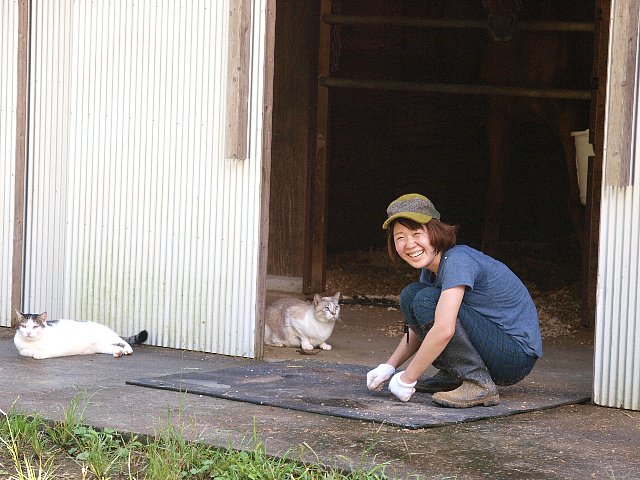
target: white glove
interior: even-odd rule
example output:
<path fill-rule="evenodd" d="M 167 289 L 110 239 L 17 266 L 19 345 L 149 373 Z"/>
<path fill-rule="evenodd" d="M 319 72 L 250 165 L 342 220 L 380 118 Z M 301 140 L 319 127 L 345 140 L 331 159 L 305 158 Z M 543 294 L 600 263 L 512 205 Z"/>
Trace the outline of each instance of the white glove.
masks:
<path fill-rule="evenodd" d="M 394 375 L 389 383 L 389 389 L 400 401 L 407 402 L 416 391 L 415 387 L 417 380 L 409 384 L 403 382 L 400 378 L 404 371 L 400 371 Z"/>
<path fill-rule="evenodd" d="M 395 372 L 395 369 L 392 365 L 384 363 L 375 368 L 367 373 L 367 386 L 369 390 L 380 390 L 382 383 L 389 379 Z"/>

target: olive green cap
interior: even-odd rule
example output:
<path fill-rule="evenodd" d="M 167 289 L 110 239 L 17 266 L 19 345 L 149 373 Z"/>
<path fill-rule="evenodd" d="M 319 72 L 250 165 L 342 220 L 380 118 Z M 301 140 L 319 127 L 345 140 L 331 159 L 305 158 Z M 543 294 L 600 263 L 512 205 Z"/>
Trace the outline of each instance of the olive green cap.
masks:
<path fill-rule="evenodd" d="M 387 229 L 390 224 L 397 218 L 407 218 L 424 225 L 434 218 L 440 220 L 440 214 L 429 199 L 422 195 L 413 193 L 403 195 L 398 198 L 389 204 L 387 211 L 388 218 L 382 225 L 382 229 Z"/>

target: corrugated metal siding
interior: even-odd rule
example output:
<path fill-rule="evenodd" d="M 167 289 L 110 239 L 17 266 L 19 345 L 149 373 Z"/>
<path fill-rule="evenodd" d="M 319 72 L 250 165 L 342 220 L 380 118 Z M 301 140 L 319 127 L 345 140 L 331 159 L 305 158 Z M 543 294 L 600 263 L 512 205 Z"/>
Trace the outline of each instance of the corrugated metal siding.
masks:
<path fill-rule="evenodd" d="M 228 0 L 155 0 L 102 2 L 59 0 L 33 3 L 31 165 L 29 174 L 25 304 L 30 311 L 48 310 L 51 316 L 99 320 L 125 335 L 146 327 L 153 345 L 254 357 L 254 337 L 261 159 L 263 9 L 259 0 L 254 3 L 249 159 L 224 160 Z"/>
<path fill-rule="evenodd" d="M 594 403 L 601 405 L 636 410 L 640 410 L 640 191 L 640 168 L 637 168 L 640 145 L 637 134 L 640 130 L 636 99 L 634 122 L 636 135 L 629 131 L 629 142 L 635 137 L 635 145 L 631 152 L 632 186 L 622 187 L 607 186 L 606 177 L 603 183 L 601 209 L 596 324 L 594 371 Z M 604 163 L 607 161 L 605 148 Z"/>
<path fill-rule="evenodd" d="M 640 195 L 637 187 L 605 187 L 602 198 L 599 271 L 595 352 L 594 402 L 601 405 L 640 410 L 640 300 L 639 296 L 640 278 L 640 241 L 639 237 L 640 217 Z M 636 171 L 634 186 L 640 182 Z"/>
<path fill-rule="evenodd" d="M 0 237 L 0 326 L 10 326 L 12 314 L 11 309 L 11 290 L 13 247 L 14 202 L 16 115 L 17 91 L 16 77 L 17 63 L 17 46 L 18 8 L 16 0 L 0 0 L 0 58 Z"/>

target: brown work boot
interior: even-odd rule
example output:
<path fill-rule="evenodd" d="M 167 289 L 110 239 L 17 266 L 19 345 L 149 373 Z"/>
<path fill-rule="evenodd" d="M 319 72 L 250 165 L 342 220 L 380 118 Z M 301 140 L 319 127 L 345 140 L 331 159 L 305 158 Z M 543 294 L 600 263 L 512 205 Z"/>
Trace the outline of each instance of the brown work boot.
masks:
<path fill-rule="evenodd" d="M 418 392 L 430 393 L 450 391 L 462 386 L 462 380 L 453 373 L 443 370 L 439 370 L 436 374 L 431 377 L 419 380 L 418 381 L 415 387 Z"/>
<path fill-rule="evenodd" d="M 433 394 L 433 401 L 438 404 L 448 407 L 459 408 L 467 408 L 480 405 L 485 406 L 493 406 L 499 404 L 499 397 L 497 388 L 492 382 L 482 385 L 478 383 L 470 381 L 464 381 L 461 386 L 454 390 L 446 392 L 438 392 Z"/>

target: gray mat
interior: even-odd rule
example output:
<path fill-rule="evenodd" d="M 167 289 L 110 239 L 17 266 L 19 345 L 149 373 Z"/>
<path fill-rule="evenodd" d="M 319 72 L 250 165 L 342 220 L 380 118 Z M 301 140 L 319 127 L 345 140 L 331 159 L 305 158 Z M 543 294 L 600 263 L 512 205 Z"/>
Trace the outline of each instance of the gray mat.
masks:
<path fill-rule="evenodd" d="M 440 407 L 433 402 L 430 394 L 417 392 L 408 403 L 399 402 L 389 391 L 371 392 L 366 388 L 366 373 L 370 368 L 358 365 L 341 364 L 308 360 L 265 362 L 208 372 L 192 372 L 127 381 L 131 385 L 188 393 L 347 418 L 388 424 L 411 429 L 425 428 L 498 417 L 588 401 L 590 397 L 582 393 L 563 391 L 554 391 L 539 384 L 528 384 L 526 380 L 514 386 L 499 388 L 501 402 L 498 406 L 457 409 Z"/>

